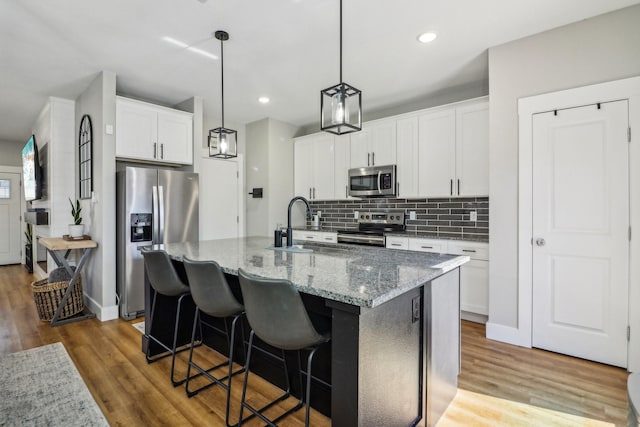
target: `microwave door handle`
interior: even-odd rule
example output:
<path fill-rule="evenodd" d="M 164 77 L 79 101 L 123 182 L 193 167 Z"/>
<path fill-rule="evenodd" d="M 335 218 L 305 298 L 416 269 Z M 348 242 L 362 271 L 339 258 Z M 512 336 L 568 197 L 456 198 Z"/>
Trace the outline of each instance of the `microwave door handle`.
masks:
<path fill-rule="evenodd" d="M 378 173 L 378 193 L 381 194 L 382 194 L 381 185 L 381 181 L 382 173 L 380 170 Z"/>

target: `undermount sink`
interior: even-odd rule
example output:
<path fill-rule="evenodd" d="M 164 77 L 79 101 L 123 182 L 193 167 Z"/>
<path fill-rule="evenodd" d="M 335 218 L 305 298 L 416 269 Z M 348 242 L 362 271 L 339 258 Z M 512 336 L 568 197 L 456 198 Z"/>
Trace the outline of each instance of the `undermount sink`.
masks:
<path fill-rule="evenodd" d="M 305 248 L 300 245 L 293 245 L 295 246 L 285 247 L 287 246 L 279 247 L 271 246 L 266 249 L 268 249 L 276 251 L 280 251 L 298 253 L 309 253 L 313 252 L 313 249 L 309 248 Z"/>

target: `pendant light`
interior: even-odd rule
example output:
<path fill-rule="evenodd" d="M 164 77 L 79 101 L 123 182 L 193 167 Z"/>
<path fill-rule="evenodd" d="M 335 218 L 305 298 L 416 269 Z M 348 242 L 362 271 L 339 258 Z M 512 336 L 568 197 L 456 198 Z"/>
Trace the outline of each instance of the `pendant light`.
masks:
<path fill-rule="evenodd" d="M 237 131 L 229 129 L 224 127 L 224 65 L 223 42 L 229 39 L 229 34 L 224 31 L 216 31 L 214 35 L 216 39 L 220 40 L 221 48 L 220 47 L 221 73 L 221 127 L 209 130 L 208 140 L 209 156 L 227 159 L 237 157 Z"/>
<path fill-rule="evenodd" d="M 339 135 L 361 130 L 362 112 L 362 96 L 361 91 L 342 81 L 342 0 L 340 2 L 340 83 L 321 91 L 321 130 Z"/>

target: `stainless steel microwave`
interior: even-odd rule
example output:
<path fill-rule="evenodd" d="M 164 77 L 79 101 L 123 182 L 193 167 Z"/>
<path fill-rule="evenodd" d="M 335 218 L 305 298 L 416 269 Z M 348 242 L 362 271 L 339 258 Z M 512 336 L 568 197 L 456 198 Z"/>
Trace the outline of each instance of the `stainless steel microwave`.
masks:
<path fill-rule="evenodd" d="M 356 168 L 350 169 L 348 175 L 348 183 L 349 195 L 355 197 L 391 197 L 396 195 L 396 165 L 381 166 Z"/>

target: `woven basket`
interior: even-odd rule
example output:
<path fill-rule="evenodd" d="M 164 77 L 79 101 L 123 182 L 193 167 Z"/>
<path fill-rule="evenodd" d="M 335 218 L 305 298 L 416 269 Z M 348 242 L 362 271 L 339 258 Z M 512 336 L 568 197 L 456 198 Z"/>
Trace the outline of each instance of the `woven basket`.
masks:
<path fill-rule="evenodd" d="M 45 321 L 51 321 L 69 285 L 69 281 L 64 281 L 48 283 L 48 279 L 35 281 L 31 284 L 35 303 L 40 320 Z M 80 312 L 84 309 L 82 285 L 80 275 L 65 305 L 62 309 L 58 319 L 61 320 L 72 316 Z"/>

